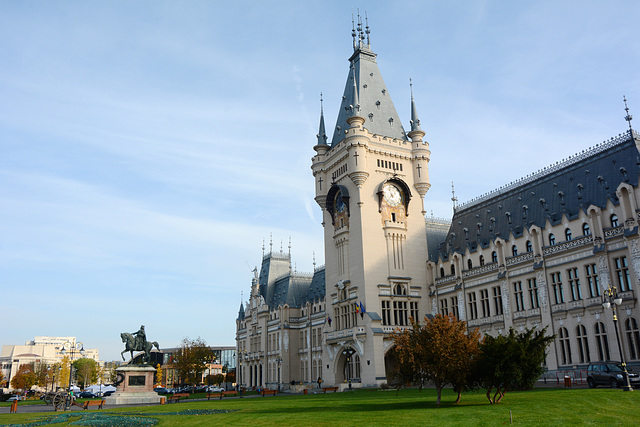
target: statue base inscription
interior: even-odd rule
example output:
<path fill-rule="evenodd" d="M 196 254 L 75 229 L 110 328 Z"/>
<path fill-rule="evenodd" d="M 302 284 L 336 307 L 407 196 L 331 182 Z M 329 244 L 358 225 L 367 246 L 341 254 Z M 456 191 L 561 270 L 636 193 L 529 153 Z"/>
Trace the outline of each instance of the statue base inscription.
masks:
<path fill-rule="evenodd" d="M 155 404 L 160 403 L 161 397 L 153 390 L 154 380 L 156 369 L 150 366 L 140 365 L 130 365 L 117 368 L 116 372 L 124 376 L 123 381 L 116 386 L 116 392 L 109 396 L 105 397 L 106 405 L 112 405 L 137 404 Z"/>

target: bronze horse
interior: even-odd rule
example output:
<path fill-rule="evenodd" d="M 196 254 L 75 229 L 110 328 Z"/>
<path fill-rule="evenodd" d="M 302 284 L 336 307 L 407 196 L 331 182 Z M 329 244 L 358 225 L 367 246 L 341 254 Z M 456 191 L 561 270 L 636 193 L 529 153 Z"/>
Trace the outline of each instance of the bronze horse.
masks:
<path fill-rule="evenodd" d="M 144 355 L 143 359 L 144 363 L 148 363 L 150 359 L 150 352 L 154 345 L 159 351 L 159 346 L 157 342 L 150 342 L 144 341 L 144 348 L 136 348 L 135 343 L 135 338 L 132 334 L 125 332 L 121 333 L 122 342 L 125 343 L 125 350 L 122 351 L 121 354 L 123 361 L 125 360 L 124 355 L 125 352 L 129 351 L 131 355 L 131 360 L 133 360 L 133 351 L 144 351 Z"/>

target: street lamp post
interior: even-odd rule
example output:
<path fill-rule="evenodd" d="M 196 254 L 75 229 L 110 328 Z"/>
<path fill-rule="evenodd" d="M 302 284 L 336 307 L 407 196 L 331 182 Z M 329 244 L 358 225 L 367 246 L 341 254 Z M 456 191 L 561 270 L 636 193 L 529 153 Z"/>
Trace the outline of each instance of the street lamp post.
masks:
<path fill-rule="evenodd" d="M 621 364 L 623 369 L 624 383 L 622 387 L 624 391 L 633 391 L 633 388 L 631 387 L 628 373 L 618 331 L 617 307 L 622 303 L 622 297 L 618 295 L 616 287 L 610 287 L 605 290 L 603 294 L 603 302 L 602 304 L 605 309 L 612 308 L 614 326 L 616 337 L 618 347 L 621 359 Z"/>
<path fill-rule="evenodd" d="M 68 380 L 68 393 L 67 398 L 65 404 L 65 410 L 69 410 L 71 403 L 71 388 L 72 382 L 73 364 L 72 366 L 73 359 L 77 350 L 83 356 L 85 352 L 82 342 L 77 342 L 73 343 L 67 340 L 62 347 L 61 354 L 64 355 L 70 350 L 69 382 Z"/>
<path fill-rule="evenodd" d="M 346 364 L 347 371 L 347 375 L 348 385 L 350 392 L 352 389 L 350 368 L 351 370 L 351 363 L 350 365 L 351 357 L 357 352 L 352 348 L 348 348 L 344 350 L 343 349 L 343 353 L 346 357 L 347 366 Z"/>

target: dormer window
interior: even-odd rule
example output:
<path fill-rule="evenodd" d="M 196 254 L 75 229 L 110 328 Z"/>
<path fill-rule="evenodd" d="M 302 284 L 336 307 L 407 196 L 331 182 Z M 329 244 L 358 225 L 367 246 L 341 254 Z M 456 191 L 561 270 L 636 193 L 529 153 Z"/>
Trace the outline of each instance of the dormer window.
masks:
<path fill-rule="evenodd" d="M 473 264 L 471 259 L 468 259 L 468 268 L 469 270 L 473 268 Z"/>
<path fill-rule="evenodd" d="M 570 241 L 572 238 L 572 233 L 570 229 L 568 227 L 565 231 L 565 237 L 566 241 Z"/>
<path fill-rule="evenodd" d="M 584 236 L 588 236 L 591 235 L 590 228 L 588 223 L 584 223 L 582 227 L 583 234 Z"/>
<path fill-rule="evenodd" d="M 549 234 L 549 245 L 551 245 L 551 246 L 556 244 L 555 238 L 554 234 Z"/>
<path fill-rule="evenodd" d="M 498 261 L 497 253 L 498 252 L 494 251 L 492 253 L 492 262 L 494 263 Z"/>
<path fill-rule="evenodd" d="M 526 251 L 528 252 L 532 252 L 532 245 L 531 241 L 528 240 L 526 243 Z"/>
<path fill-rule="evenodd" d="M 516 245 L 513 245 L 512 248 L 512 256 L 517 256 L 518 254 L 518 250 Z"/>

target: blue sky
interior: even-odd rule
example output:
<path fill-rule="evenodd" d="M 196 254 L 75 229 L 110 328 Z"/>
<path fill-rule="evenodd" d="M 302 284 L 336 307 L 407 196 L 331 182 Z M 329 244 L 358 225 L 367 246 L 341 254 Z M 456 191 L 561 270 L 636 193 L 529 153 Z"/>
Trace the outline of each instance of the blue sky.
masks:
<path fill-rule="evenodd" d="M 424 201 L 427 212 L 439 217 L 451 217 L 451 181 L 461 203 L 626 131 L 622 95 L 627 95 L 631 112 L 640 115 L 639 31 L 634 19 L 640 15 L 640 3 L 619 1 L 448 1 L 372 1 L 357 5 L 342 2 L 162 1 L 0 1 L 0 21 L 0 277 L 4 324 L 0 344 L 20 344 L 38 335 L 77 336 L 88 347 L 100 349 L 103 360 L 119 359 L 119 333 L 146 325 L 148 338 L 165 347 L 176 346 L 184 336 L 204 338 L 211 345 L 234 345 L 235 316 L 242 296 L 250 289 L 251 269 L 261 261 L 263 239 L 273 234 L 274 250 L 287 245 L 291 235 L 293 257 L 297 270 L 311 272 L 314 252 L 318 265 L 324 264 L 320 208 L 315 204 L 310 164 L 318 126 L 320 92 L 324 93 L 327 128 L 333 128 L 348 71 L 352 7 L 368 11 L 371 43 L 387 86 L 406 129 L 409 124 L 410 104 L 409 78 L 413 78 L 413 89 L 421 122 L 432 152 L 430 166 L 431 188 Z"/>

